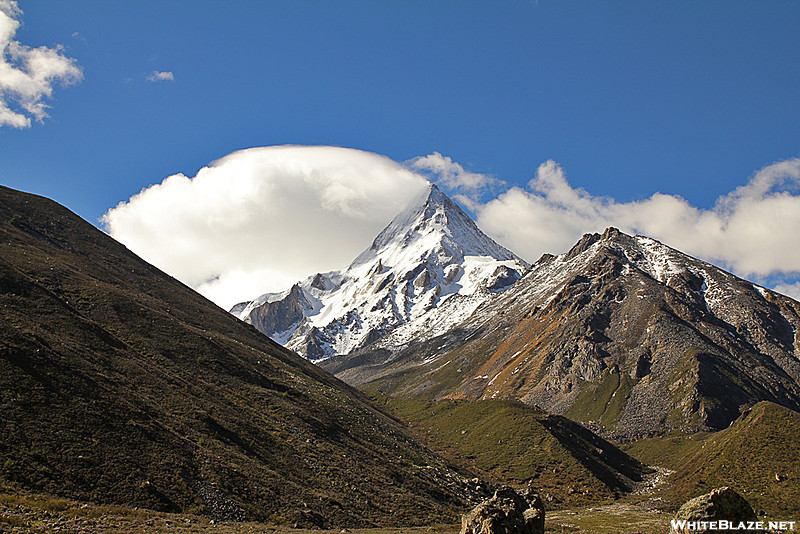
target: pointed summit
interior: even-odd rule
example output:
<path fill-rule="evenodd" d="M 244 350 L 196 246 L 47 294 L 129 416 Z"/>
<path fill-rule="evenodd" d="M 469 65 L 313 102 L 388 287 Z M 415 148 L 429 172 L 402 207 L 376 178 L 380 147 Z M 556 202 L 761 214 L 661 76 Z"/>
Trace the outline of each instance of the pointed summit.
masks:
<path fill-rule="evenodd" d="M 439 247 L 444 254 L 450 256 L 452 260 L 459 260 L 467 256 L 485 256 L 500 260 L 514 260 L 524 263 L 520 258 L 485 235 L 464 211 L 433 183 L 424 192 L 412 201 L 406 209 L 395 217 L 374 240 L 371 246 L 355 259 L 351 268 L 369 261 L 377 256 L 389 255 L 400 250 L 409 251 L 420 247 L 430 249 L 437 248 L 434 242 L 438 242 Z"/>
<path fill-rule="evenodd" d="M 454 299 L 470 300 L 461 310 L 470 310 L 494 292 L 503 290 L 517 281 L 528 267 L 525 262 L 484 234 L 461 208 L 432 184 L 376 236 L 371 246 L 358 256 L 346 270 L 316 275 L 301 283 L 298 291 L 264 295 L 251 302 L 238 305 L 231 311 L 274 339 L 313 360 L 349 353 L 379 340 L 403 324 L 413 329 L 422 321 L 434 322 L 440 325 L 448 322 L 436 318 L 439 306 Z M 290 308 L 294 313 L 290 321 L 264 320 L 281 316 Z"/>

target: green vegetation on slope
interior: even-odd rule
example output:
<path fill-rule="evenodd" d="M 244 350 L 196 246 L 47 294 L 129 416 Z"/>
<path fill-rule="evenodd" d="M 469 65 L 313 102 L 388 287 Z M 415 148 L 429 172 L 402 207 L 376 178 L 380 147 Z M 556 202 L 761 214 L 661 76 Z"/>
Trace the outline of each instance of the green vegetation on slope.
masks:
<path fill-rule="evenodd" d="M 797 438 L 800 434 L 800 413 L 766 401 L 757 404 L 726 429 L 712 434 L 678 435 L 642 440 L 633 444 L 627 449 L 628 453 L 651 465 L 660 465 L 675 470 L 664 489 L 664 496 L 677 504 L 721 486 L 731 486 L 748 500 L 753 507 L 775 517 L 796 517 L 800 510 L 800 443 Z"/>
<path fill-rule="evenodd" d="M 593 383 L 583 382 L 583 388 L 574 402 L 566 412 L 565 416 L 578 421 L 592 422 L 611 429 L 619 419 L 633 388 L 638 381 L 625 373 L 605 371 L 602 378 L 598 381 Z"/>
<path fill-rule="evenodd" d="M 643 439 L 633 442 L 622 447 L 626 453 L 649 465 L 657 465 L 674 471 L 683 466 L 687 460 L 702 450 L 706 440 L 713 434 L 707 433 L 684 434 L 680 433 L 673 433 L 669 435 Z"/>
<path fill-rule="evenodd" d="M 579 505 L 613 500 L 626 490 L 632 479 L 639 480 L 644 469 L 640 464 L 597 436 L 563 417 L 552 416 L 518 402 L 501 400 L 467 401 L 455 400 L 431 401 L 412 400 L 395 397 L 383 397 L 383 401 L 399 417 L 410 422 L 420 439 L 453 460 L 471 465 L 498 482 L 519 486 L 530 482 L 543 496 L 550 495 L 548 506 Z"/>

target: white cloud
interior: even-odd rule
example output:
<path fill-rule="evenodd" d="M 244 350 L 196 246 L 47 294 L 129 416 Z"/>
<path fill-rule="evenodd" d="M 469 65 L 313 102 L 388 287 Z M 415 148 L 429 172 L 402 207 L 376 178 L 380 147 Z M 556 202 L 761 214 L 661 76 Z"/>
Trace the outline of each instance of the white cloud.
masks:
<path fill-rule="evenodd" d="M 402 164 L 376 154 L 343 148 L 283 146 L 249 149 L 232 154 L 201 169 L 193 179 L 176 173 L 112 209 L 102 218 L 111 234 L 141 256 L 192 286 L 225 308 L 266 291 L 280 291 L 312 273 L 345 267 L 426 184 L 425 178 L 409 168 L 435 170 L 444 188 L 480 187 L 484 179 L 437 153 Z M 763 281 L 776 274 L 777 292 L 800 296 L 800 284 L 795 284 L 800 266 L 800 158 L 765 166 L 746 184 L 719 198 L 712 209 L 699 209 L 680 197 L 656 193 L 642 201 L 620 202 L 570 186 L 563 169 L 553 161 L 544 162 L 526 188 L 513 187 L 487 203 L 472 202 L 479 226 L 488 234 L 527 260 L 534 261 L 543 253 L 566 252 L 583 234 L 615 226 L 626 232 L 647 235 L 748 278 Z"/>
<path fill-rule="evenodd" d="M 782 283 L 778 284 L 773 288 L 775 292 L 781 293 L 790 297 L 796 300 L 800 301 L 800 282 L 791 284 L 789 283 Z"/>
<path fill-rule="evenodd" d="M 43 46 L 34 48 L 23 45 L 13 39 L 20 24 L 19 19 L 22 13 L 15 0 L 0 0 L 0 126 L 9 126 L 17 128 L 28 128 L 31 124 L 31 118 L 41 122 L 48 116 L 46 110 L 49 106 L 45 103 L 45 99 L 51 98 L 55 83 L 68 84 L 75 83 L 81 79 L 82 73 L 75 60 L 62 55 L 62 47 L 48 48 Z"/>
<path fill-rule="evenodd" d="M 627 232 L 648 235 L 685 252 L 730 269 L 741 276 L 760 278 L 777 273 L 800 273 L 800 196 L 792 193 L 800 187 L 800 159 L 792 159 L 770 165 L 756 173 L 747 184 L 720 198 L 712 209 L 699 209 L 680 197 L 656 193 L 642 201 L 618 202 L 613 199 L 594 196 L 587 192 L 570 186 L 562 169 L 553 161 L 542 163 L 526 189 L 512 188 L 487 204 L 477 207 L 479 227 L 526 259 L 534 260 L 545 252 L 556 253 L 566 251 L 583 233 L 600 231 L 609 226 L 615 226 Z"/>
<path fill-rule="evenodd" d="M 174 81 L 174 74 L 170 71 L 155 71 L 155 69 L 152 73 L 146 76 L 147 80 L 152 82 L 163 81 Z"/>
<path fill-rule="evenodd" d="M 147 260 L 196 289 L 225 308 L 265 292 L 282 290 L 304 277 L 318 272 L 346 267 L 374 238 L 379 232 L 427 183 L 425 179 L 402 165 L 380 155 L 345 148 L 282 146 L 249 149 L 233 153 L 203 168 L 192 178 L 176 173 L 105 213 L 103 221 L 111 235 Z"/>
<path fill-rule="evenodd" d="M 406 162 L 409 167 L 417 171 L 423 172 L 455 198 L 471 209 L 475 206 L 485 194 L 490 193 L 495 189 L 505 185 L 503 181 L 497 178 L 483 174 L 468 171 L 460 164 L 454 161 L 448 156 L 444 156 L 438 152 L 434 152 L 428 155 L 416 157 Z"/>

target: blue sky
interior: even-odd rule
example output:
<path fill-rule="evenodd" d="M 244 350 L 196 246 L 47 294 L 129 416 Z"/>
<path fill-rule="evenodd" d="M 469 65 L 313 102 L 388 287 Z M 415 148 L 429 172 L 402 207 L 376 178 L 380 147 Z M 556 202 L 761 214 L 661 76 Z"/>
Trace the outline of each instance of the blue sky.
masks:
<path fill-rule="evenodd" d="M 19 1 L 21 26 L 12 39 L 30 47 L 57 47 L 82 70 L 82 79 L 66 87 L 55 84 L 47 118 L 26 128 L 0 127 L 0 183 L 53 198 L 95 224 L 113 206 L 178 172 L 191 177 L 215 159 L 248 147 L 291 144 L 349 147 L 380 154 L 400 163 L 436 152 L 478 175 L 498 178 L 480 200 L 485 203 L 512 187 L 527 188 L 542 163 L 553 160 L 574 190 L 585 190 L 598 203 L 645 201 L 658 192 L 682 198 L 695 209 L 706 210 L 768 165 L 800 156 L 800 2 L 593 2 L 435 2 L 55 1 Z M 791 266 L 784 263 L 773 281 L 797 282 Z M 740 272 L 763 281 L 768 270 Z M 154 72 L 171 73 L 171 79 L 151 80 Z M 775 185 L 796 192 L 796 180 Z"/>

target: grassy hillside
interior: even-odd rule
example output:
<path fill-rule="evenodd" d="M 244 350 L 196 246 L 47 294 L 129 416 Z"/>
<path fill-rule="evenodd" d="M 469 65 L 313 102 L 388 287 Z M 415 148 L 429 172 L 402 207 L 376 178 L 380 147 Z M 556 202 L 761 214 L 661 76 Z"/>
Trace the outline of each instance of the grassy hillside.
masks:
<path fill-rule="evenodd" d="M 397 416 L 410 422 L 419 438 L 451 459 L 472 466 L 497 482 L 520 486 L 530 482 L 546 500 L 548 507 L 603 502 L 612 500 L 629 489 L 632 480 L 641 480 L 643 466 L 597 436 L 563 417 L 552 416 L 517 402 L 496 400 L 478 401 L 420 401 L 388 397 L 383 400 Z"/>
<path fill-rule="evenodd" d="M 675 436 L 639 441 L 627 449 L 628 453 L 651 465 L 662 465 L 676 471 L 668 478 L 667 496 L 678 503 L 722 486 L 731 486 L 743 495 L 756 510 L 763 510 L 774 517 L 796 517 L 800 512 L 800 441 L 800 413 L 788 409 L 769 402 L 761 402 L 740 417 L 728 428 L 717 433 L 688 436 Z"/>
<path fill-rule="evenodd" d="M 437 457 L 405 435 L 399 422 L 381 411 L 355 390 L 278 345 L 138 257 L 66 209 L 46 199 L 0 187 L 0 482 L 31 490 L 100 503 L 117 503 L 168 511 L 202 512 L 218 519 L 257 519 L 286 524 L 319 525 L 416 524 L 456 517 L 467 505 L 460 481 Z"/>

